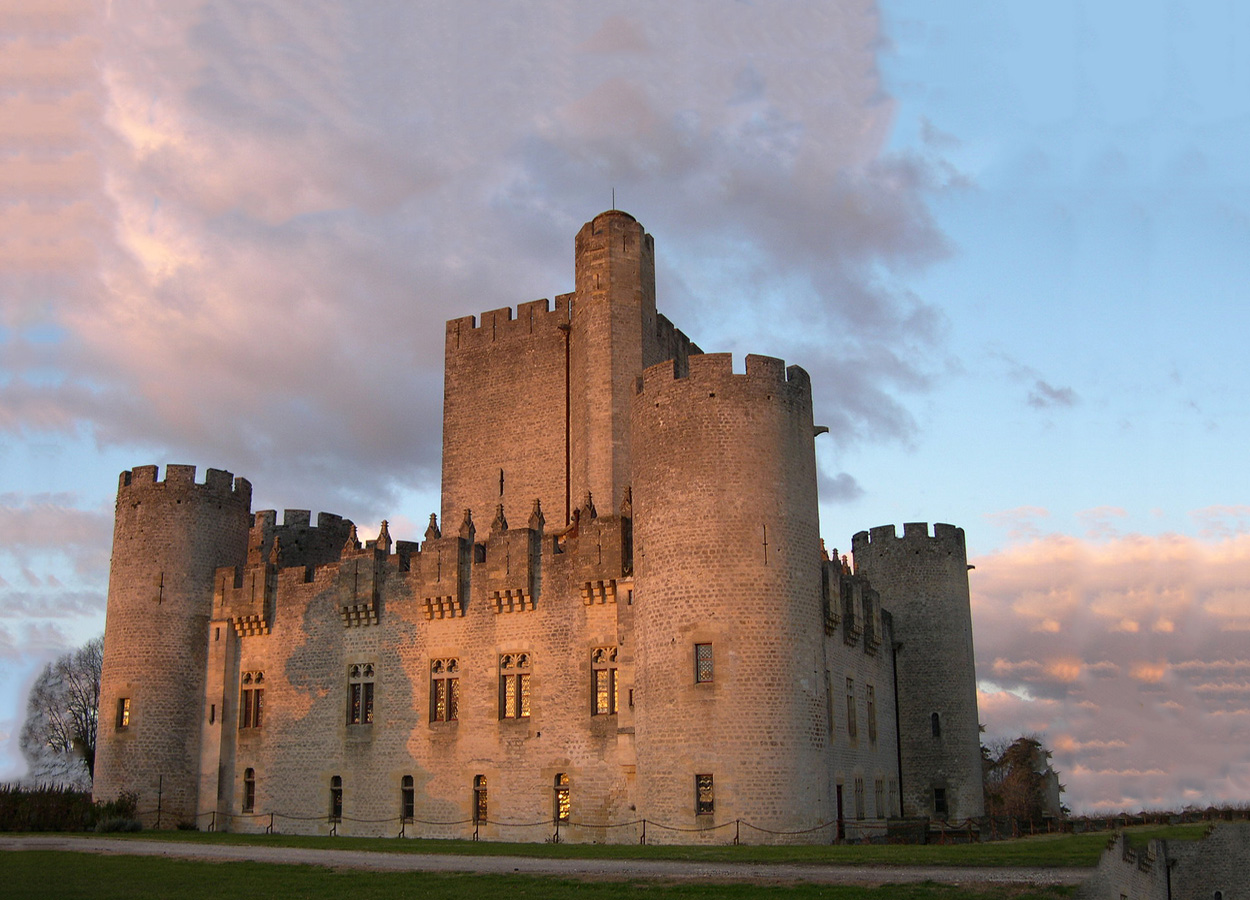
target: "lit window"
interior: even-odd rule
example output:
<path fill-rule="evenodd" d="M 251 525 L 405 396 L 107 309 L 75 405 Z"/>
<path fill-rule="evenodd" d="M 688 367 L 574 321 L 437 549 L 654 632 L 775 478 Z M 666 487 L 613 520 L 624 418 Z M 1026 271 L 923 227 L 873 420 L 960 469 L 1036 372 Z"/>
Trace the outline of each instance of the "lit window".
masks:
<path fill-rule="evenodd" d="M 696 798 L 696 815 L 714 815 L 714 783 L 712 774 L 696 774 L 695 778 Z"/>
<path fill-rule="evenodd" d="M 592 715 L 610 715 L 618 712 L 617 663 L 618 651 L 617 647 L 599 647 L 592 651 Z"/>
<path fill-rule="evenodd" d="M 404 823 L 411 823 L 415 816 L 415 801 L 414 780 L 412 775 L 405 775 L 401 781 L 401 817 Z"/>
<path fill-rule="evenodd" d="M 239 729 L 260 728 L 263 718 L 264 696 L 264 671 L 244 671 L 241 677 Z"/>
<path fill-rule="evenodd" d="M 131 703 L 131 699 L 127 697 L 118 699 L 117 708 L 116 726 L 119 730 L 128 728 L 130 723 Z"/>
<path fill-rule="evenodd" d="M 711 643 L 700 643 L 695 645 L 695 671 L 697 683 L 709 683 L 713 681 L 713 648 Z"/>
<path fill-rule="evenodd" d="M 254 769 L 249 767 L 245 769 L 243 783 L 243 790 L 242 813 L 253 813 L 255 802 L 255 774 Z"/>
<path fill-rule="evenodd" d="M 475 824 L 485 824 L 488 820 L 488 803 L 487 780 L 485 775 L 477 775 L 474 779 L 474 795 L 473 820 Z"/>
<path fill-rule="evenodd" d="M 877 722 L 875 702 L 875 687 L 870 684 L 866 686 L 866 705 L 868 732 L 870 742 L 875 743 L 877 740 Z"/>
<path fill-rule="evenodd" d="M 945 788 L 933 788 L 934 813 L 938 817 L 944 819 L 948 816 L 948 808 Z"/>
<path fill-rule="evenodd" d="M 441 658 L 431 660 L 431 707 L 430 720 L 437 722 L 447 722 L 456 721 L 458 717 L 459 693 L 459 667 L 457 658 Z"/>
<path fill-rule="evenodd" d="M 500 655 L 500 718 L 528 718 L 530 714 L 530 674 L 531 664 L 529 655 L 525 653 Z"/>
<path fill-rule="evenodd" d="M 343 812 L 343 798 L 342 777 L 336 775 L 331 778 L 330 787 L 330 805 L 329 818 L 330 822 L 335 823 L 341 821 Z"/>
<path fill-rule="evenodd" d="M 847 730 L 848 736 L 852 738 L 857 737 L 857 723 L 854 692 L 854 679 L 847 676 L 846 681 Z"/>
<path fill-rule="evenodd" d="M 555 794 L 555 802 L 554 806 L 555 820 L 560 823 L 568 823 L 570 819 L 570 783 L 569 776 L 565 773 L 560 773 L 555 776 L 554 786 Z"/>
<path fill-rule="evenodd" d="M 358 663 L 350 666 L 348 671 L 349 677 L 347 713 L 347 725 L 365 725 L 373 723 L 374 707 L 375 669 L 372 663 Z"/>

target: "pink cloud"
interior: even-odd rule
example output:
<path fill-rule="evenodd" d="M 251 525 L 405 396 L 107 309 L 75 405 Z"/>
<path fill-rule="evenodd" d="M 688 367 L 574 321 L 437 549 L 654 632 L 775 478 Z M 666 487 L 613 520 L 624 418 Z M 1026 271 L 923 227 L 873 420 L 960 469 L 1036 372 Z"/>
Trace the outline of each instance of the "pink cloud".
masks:
<path fill-rule="evenodd" d="M 1243 590 L 1250 567 L 1250 535 L 1234 535 L 1221 540 L 1130 535 L 1091 542 L 1052 534 L 974 560 L 972 584 L 978 670 L 985 680 L 980 712 L 991 737 L 1036 732 L 1048 735 L 1073 809 L 1104 810 L 1243 800 L 1226 774 L 1241 764 L 1240 748 L 1250 734 L 1250 660 L 1245 659 L 1243 627 L 1250 627 L 1250 599 Z"/>

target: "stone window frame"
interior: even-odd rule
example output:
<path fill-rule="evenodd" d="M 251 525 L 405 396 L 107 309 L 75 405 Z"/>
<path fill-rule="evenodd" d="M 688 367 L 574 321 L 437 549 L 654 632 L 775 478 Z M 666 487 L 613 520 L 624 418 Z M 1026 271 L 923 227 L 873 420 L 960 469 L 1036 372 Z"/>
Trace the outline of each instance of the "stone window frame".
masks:
<path fill-rule="evenodd" d="M 945 787 L 935 786 L 932 791 L 933 808 L 935 817 L 944 820 L 948 818 L 949 814 L 949 804 Z"/>
<path fill-rule="evenodd" d="M 619 647 L 608 645 L 594 648 L 591 653 L 591 716 L 616 715 L 619 710 L 619 684 L 618 663 Z"/>
<path fill-rule="evenodd" d="M 875 695 L 875 686 L 871 683 L 866 683 L 865 687 L 866 693 L 866 713 L 869 743 L 875 745 L 878 739 L 878 734 Z"/>
<path fill-rule="evenodd" d="M 342 777 L 338 775 L 333 775 L 330 780 L 329 808 L 328 821 L 331 823 L 338 823 L 342 821 L 343 813 L 343 784 Z"/>
<path fill-rule="evenodd" d="M 863 821 L 866 817 L 866 797 L 865 782 L 862 775 L 856 775 L 854 778 L 854 813 L 856 821 Z"/>
<path fill-rule="evenodd" d="M 519 720 L 531 718 L 531 689 L 532 659 L 530 653 L 523 652 L 504 653 L 499 655 L 499 718 Z"/>
<path fill-rule="evenodd" d="M 935 711 L 931 713 L 930 721 L 931 725 L 931 736 L 936 739 L 941 739 L 941 718 L 939 712 Z"/>
<path fill-rule="evenodd" d="M 376 669 L 374 664 L 369 662 L 352 663 L 348 668 L 348 679 L 346 717 L 346 723 L 350 726 L 367 726 L 373 724 L 375 709 L 375 691 Z"/>
<path fill-rule="evenodd" d="M 459 685 L 460 667 L 458 657 L 454 656 L 431 658 L 430 667 L 431 678 L 430 687 L 430 723 L 448 723 L 458 721 L 459 703 L 460 696 Z"/>
<path fill-rule="evenodd" d="M 251 670 L 240 673 L 239 730 L 259 729 L 263 723 L 264 693 L 265 676 L 263 670 Z"/>
<path fill-rule="evenodd" d="M 243 793 L 241 805 L 241 812 L 245 814 L 253 813 L 255 808 L 255 790 L 256 786 L 255 769 L 251 767 L 247 767 L 244 771 L 243 778 Z"/>
<path fill-rule="evenodd" d="M 695 816 L 713 816 L 715 811 L 714 778 L 713 773 L 696 773 L 694 777 L 695 785 Z"/>
<path fill-rule="evenodd" d="M 473 784 L 473 824 L 479 825 L 488 823 L 489 802 L 487 777 L 483 774 L 474 775 Z"/>
<path fill-rule="evenodd" d="M 570 823 L 571 809 L 571 788 L 570 779 L 567 773 L 562 772 L 556 774 L 554 778 L 554 799 L 553 816 L 556 823 L 566 824 Z"/>
<path fill-rule="evenodd" d="M 694 644 L 694 672 L 696 684 L 709 684 L 714 682 L 714 657 L 713 644 L 709 642 L 699 642 Z"/>
<path fill-rule="evenodd" d="M 116 730 L 121 731 L 126 730 L 130 727 L 132 710 L 132 699 L 129 697 L 119 697 L 117 703 Z"/>
<path fill-rule="evenodd" d="M 410 824 L 415 820 L 415 784 L 413 775 L 405 775 L 401 778 L 400 793 L 400 805 L 401 823 Z"/>
<path fill-rule="evenodd" d="M 854 689 L 854 678 L 851 676 L 846 676 L 847 733 L 849 738 L 853 740 L 857 739 L 858 735 L 858 727 Z"/>
<path fill-rule="evenodd" d="M 878 818 L 885 818 L 889 815 L 885 807 L 885 781 L 882 775 L 877 775 L 874 780 L 874 809 L 875 813 Z"/>

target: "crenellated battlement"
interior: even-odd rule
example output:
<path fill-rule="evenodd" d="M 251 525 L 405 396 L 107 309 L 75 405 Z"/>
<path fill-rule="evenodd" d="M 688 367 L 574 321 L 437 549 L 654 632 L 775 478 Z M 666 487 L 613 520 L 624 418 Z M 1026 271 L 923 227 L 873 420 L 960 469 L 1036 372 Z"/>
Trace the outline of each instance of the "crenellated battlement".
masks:
<path fill-rule="evenodd" d="M 548 298 L 519 304 L 515 309 L 508 307 L 485 311 L 478 316 L 463 316 L 446 322 L 446 348 L 449 352 L 480 348 L 497 342 L 525 338 L 535 333 L 557 327 L 569 321 L 571 293 L 555 297 L 554 308 Z"/>
<path fill-rule="evenodd" d="M 784 361 L 776 358 L 751 354 L 745 357 L 745 374 L 734 373 L 731 353 L 698 353 L 689 357 L 683 368 L 672 359 L 647 368 L 636 382 L 636 394 L 658 393 L 675 384 L 685 383 L 691 386 L 710 389 L 709 397 L 715 397 L 715 388 L 722 387 L 739 393 L 753 391 L 763 396 L 769 396 L 779 390 L 788 396 L 802 395 L 810 396 L 810 378 L 805 370 L 796 365 L 786 366 Z"/>
<path fill-rule="evenodd" d="M 204 483 L 195 482 L 196 466 L 168 464 L 164 481 L 159 480 L 159 469 L 158 465 L 138 466 L 119 474 L 118 499 L 137 492 L 160 490 L 171 496 L 176 493 L 181 497 L 196 497 L 222 500 L 244 504 L 250 508 L 251 496 L 251 483 L 243 477 L 236 478 L 228 471 L 210 468 L 206 470 Z"/>
<path fill-rule="evenodd" d="M 262 510 L 255 513 L 249 537 L 248 564 L 253 565 L 269 560 L 276 540 L 278 547 L 276 565 L 280 568 L 304 567 L 312 568 L 339 560 L 353 523 L 335 514 L 323 512 L 318 514 L 316 527 L 311 525 L 311 511 L 299 509 L 285 509 L 282 523 L 278 525 L 276 510 Z"/>
<path fill-rule="evenodd" d="M 964 529 L 949 524 L 935 523 L 931 535 L 928 523 L 904 523 L 902 537 L 898 536 L 894 525 L 878 526 L 855 534 L 852 539 L 852 548 L 854 553 L 889 551 L 897 545 L 910 545 L 919 548 L 945 548 L 966 554 Z"/>

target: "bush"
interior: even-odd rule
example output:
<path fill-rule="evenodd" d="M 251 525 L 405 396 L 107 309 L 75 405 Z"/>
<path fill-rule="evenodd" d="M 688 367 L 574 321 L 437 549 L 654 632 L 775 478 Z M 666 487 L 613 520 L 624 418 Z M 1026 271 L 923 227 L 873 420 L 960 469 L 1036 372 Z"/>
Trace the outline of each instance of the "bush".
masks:
<path fill-rule="evenodd" d="M 43 786 L 36 788 L 24 788 L 14 785 L 0 785 L 0 831 L 82 831 L 92 826 L 94 809 L 89 792 L 74 790 L 62 787 Z"/>
<path fill-rule="evenodd" d="M 110 816 L 97 821 L 94 828 L 95 833 L 123 832 L 127 834 L 142 831 L 142 824 L 138 819 L 116 816 Z"/>

